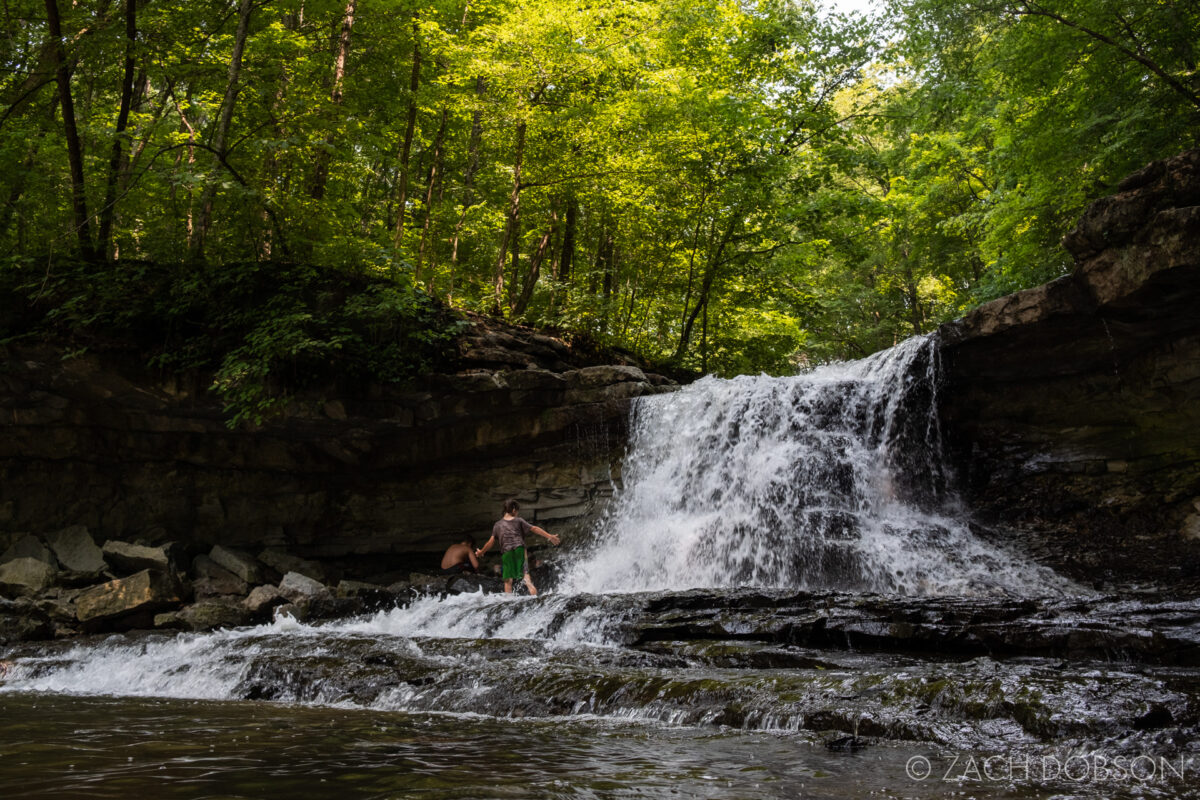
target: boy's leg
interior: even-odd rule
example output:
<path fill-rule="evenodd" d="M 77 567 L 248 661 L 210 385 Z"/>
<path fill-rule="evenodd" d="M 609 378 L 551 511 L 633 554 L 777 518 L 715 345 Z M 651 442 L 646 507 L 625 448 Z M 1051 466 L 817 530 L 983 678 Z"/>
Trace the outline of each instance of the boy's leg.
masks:
<path fill-rule="evenodd" d="M 504 584 L 504 593 L 512 593 L 513 579 L 509 578 L 510 579 L 505 579 Z"/>
<path fill-rule="evenodd" d="M 530 596 L 535 596 L 538 594 L 537 590 L 532 581 L 530 575 L 527 571 L 524 575 L 524 582 L 528 589 Z"/>

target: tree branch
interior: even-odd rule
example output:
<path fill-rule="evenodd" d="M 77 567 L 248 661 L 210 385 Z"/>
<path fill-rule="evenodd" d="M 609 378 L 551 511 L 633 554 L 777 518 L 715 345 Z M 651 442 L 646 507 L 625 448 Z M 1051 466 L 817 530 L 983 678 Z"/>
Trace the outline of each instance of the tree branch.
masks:
<path fill-rule="evenodd" d="M 1019 16 L 1037 16 L 1047 18 L 1080 32 L 1117 50 L 1130 59 L 1142 65 L 1159 77 L 1177 93 L 1183 96 L 1193 105 L 1200 109 L 1200 95 L 1192 91 L 1155 62 L 1106 35 L 1070 20 L 1055 12 L 1037 6 L 1027 0 L 1021 0 L 1018 6 L 1013 8 L 1013 12 Z"/>

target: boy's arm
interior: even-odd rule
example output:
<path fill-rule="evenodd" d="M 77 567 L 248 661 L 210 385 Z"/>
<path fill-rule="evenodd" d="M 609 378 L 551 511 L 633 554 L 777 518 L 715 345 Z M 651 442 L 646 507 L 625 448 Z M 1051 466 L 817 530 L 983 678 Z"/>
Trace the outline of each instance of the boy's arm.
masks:
<path fill-rule="evenodd" d="M 475 551 L 474 555 L 477 557 L 482 557 L 482 555 L 488 551 L 494 543 L 495 539 L 494 535 L 488 538 L 488 540 L 483 547 Z"/>
<path fill-rule="evenodd" d="M 531 530 L 532 532 L 545 538 L 550 541 L 554 545 L 558 545 L 561 539 L 557 536 L 549 533 L 543 529 L 537 526 L 531 526 Z"/>
<path fill-rule="evenodd" d="M 469 549 L 468 554 L 469 560 L 472 566 L 472 568 L 478 571 L 480 566 L 477 556 L 473 550 Z"/>

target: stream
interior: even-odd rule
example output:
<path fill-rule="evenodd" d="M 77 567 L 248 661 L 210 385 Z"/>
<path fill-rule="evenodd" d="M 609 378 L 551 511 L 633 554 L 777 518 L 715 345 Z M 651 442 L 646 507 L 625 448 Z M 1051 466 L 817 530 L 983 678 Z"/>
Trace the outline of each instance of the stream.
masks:
<path fill-rule="evenodd" d="M 974 525 L 941 458 L 936 346 L 918 338 L 871 358 L 790 378 L 705 379 L 680 391 L 637 401 L 621 488 L 590 536 L 547 555 L 556 576 L 539 597 L 435 593 L 365 616 L 304 625 L 286 616 L 262 627 L 180 634 L 142 632 L 8 646 L 0 654 L 0 788 L 3 797 L 397 797 L 727 798 L 858 797 L 1200 797 L 1200 600 L 1142 591 L 1112 596 L 1073 583 L 1005 548 L 1001 537 Z"/>

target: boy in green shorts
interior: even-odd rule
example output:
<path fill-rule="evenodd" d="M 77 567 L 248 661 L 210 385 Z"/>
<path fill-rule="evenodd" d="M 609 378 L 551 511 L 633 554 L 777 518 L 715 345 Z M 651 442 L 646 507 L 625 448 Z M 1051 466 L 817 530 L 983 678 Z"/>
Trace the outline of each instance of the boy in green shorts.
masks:
<path fill-rule="evenodd" d="M 537 596 L 537 590 L 532 581 L 530 575 L 524 540 L 525 535 L 532 532 L 545 538 L 554 545 L 558 545 L 560 541 L 559 537 L 529 523 L 517 515 L 519 504 L 515 499 L 507 499 L 503 505 L 504 517 L 493 526 L 492 535 L 484 545 L 475 552 L 476 558 L 481 557 L 498 541 L 500 545 L 502 562 L 502 577 L 504 581 L 505 593 L 511 593 L 514 579 L 522 576 L 531 596 Z"/>

